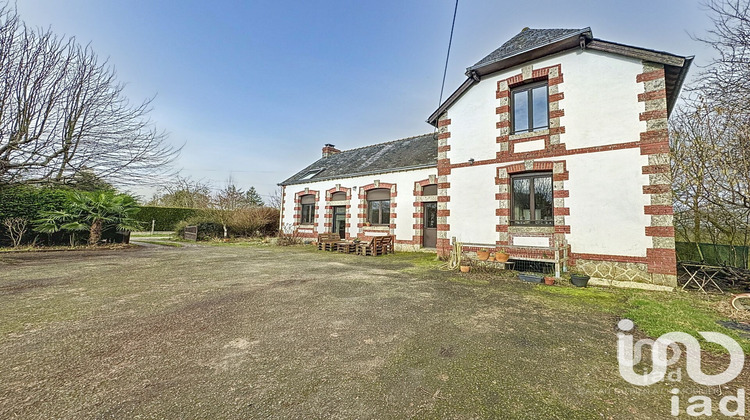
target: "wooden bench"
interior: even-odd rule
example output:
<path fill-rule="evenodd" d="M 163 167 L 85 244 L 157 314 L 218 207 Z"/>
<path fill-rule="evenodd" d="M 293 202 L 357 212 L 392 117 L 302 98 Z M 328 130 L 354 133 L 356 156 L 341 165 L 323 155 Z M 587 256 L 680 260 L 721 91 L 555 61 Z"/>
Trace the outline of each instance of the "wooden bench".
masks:
<path fill-rule="evenodd" d="M 341 241 L 340 234 L 331 232 L 332 233 L 321 233 L 318 235 L 317 244 L 318 250 L 331 251 L 335 251 L 335 243 Z"/>

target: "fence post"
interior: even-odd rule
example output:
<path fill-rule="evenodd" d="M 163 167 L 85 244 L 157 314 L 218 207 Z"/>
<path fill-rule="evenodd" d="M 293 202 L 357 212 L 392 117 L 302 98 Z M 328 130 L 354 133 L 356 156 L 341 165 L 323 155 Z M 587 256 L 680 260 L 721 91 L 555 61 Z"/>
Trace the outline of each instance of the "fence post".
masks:
<path fill-rule="evenodd" d="M 154 235 L 155 225 L 155 219 L 152 219 L 151 234 L 152 237 Z"/>

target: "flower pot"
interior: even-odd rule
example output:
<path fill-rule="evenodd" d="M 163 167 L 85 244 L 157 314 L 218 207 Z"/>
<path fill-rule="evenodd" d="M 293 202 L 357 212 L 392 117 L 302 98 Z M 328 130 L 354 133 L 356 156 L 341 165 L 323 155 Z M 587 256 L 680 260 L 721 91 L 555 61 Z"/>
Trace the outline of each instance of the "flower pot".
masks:
<path fill-rule="evenodd" d="M 586 287 L 588 282 L 590 278 L 590 276 L 584 275 L 575 274 L 571 275 L 571 282 L 574 286 L 579 287 Z"/>
<path fill-rule="evenodd" d="M 554 285 L 555 281 L 555 278 L 551 276 L 545 276 L 544 279 L 544 283 L 547 285 Z"/>
<path fill-rule="evenodd" d="M 495 261 L 500 262 L 507 262 L 509 258 L 509 254 L 502 252 L 496 252 L 495 255 Z"/>
<path fill-rule="evenodd" d="M 487 261 L 491 262 L 495 261 L 495 260 L 494 256 L 490 256 Z"/>
<path fill-rule="evenodd" d="M 488 251 L 483 251 L 479 250 L 481 251 L 477 251 L 476 256 L 477 254 L 477 259 L 481 261 L 485 261 L 489 258 L 490 252 Z"/>
<path fill-rule="evenodd" d="M 542 283 L 543 281 L 543 276 L 540 274 L 519 273 L 519 275 L 518 276 L 520 280 L 533 283 Z"/>
<path fill-rule="evenodd" d="M 460 266 L 460 270 L 462 273 L 466 273 L 470 272 L 471 268 L 470 266 Z"/>

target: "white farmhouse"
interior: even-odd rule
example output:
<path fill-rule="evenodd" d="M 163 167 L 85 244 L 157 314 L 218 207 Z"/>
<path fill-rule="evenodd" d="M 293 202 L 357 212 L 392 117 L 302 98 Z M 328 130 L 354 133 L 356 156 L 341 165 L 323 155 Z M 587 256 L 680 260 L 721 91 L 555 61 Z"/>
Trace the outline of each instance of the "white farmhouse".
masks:
<path fill-rule="evenodd" d="M 526 29 L 468 69 L 466 81 L 427 119 L 437 132 L 341 152 L 328 143 L 323 149 L 323 157 L 281 184 L 283 188 L 282 224 L 295 226 L 302 235 L 313 239 L 321 232 L 339 232 L 342 238 L 395 234 L 397 249 L 435 248 L 440 256 L 446 256 L 456 240 L 470 253 L 483 248 L 506 251 L 519 267 L 534 265 L 573 266 L 597 279 L 622 284 L 677 285 L 667 121 L 693 58 L 595 39 L 590 29 Z"/>

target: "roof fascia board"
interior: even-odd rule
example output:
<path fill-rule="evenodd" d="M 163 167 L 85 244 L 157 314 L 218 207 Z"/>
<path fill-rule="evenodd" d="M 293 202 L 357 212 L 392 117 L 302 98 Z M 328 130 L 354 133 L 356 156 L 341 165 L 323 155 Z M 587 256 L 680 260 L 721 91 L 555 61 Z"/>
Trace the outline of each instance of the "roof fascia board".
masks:
<path fill-rule="evenodd" d="M 596 38 L 587 44 L 586 48 L 635 58 L 643 60 L 671 66 L 683 67 L 685 64 L 687 58 L 668 53 L 630 46 L 602 40 Z"/>
<path fill-rule="evenodd" d="M 668 100 L 668 118 L 673 109 L 676 102 L 685 80 L 689 69 L 694 59 L 694 56 L 685 57 L 685 62 L 681 69 L 674 91 L 673 95 Z"/>
<path fill-rule="evenodd" d="M 430 115 L 427 120 L 428 123 L 436 127 L 437 127 L 437 121 L 440 116 L 446 109 L 466 92 L 473 84 L 478 83 L 478 81 L 471 77 L 469 77 L 442 103 L 439 108 Z"/>

